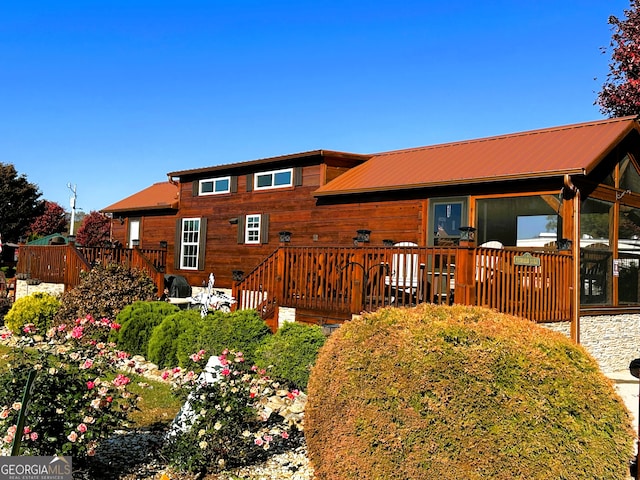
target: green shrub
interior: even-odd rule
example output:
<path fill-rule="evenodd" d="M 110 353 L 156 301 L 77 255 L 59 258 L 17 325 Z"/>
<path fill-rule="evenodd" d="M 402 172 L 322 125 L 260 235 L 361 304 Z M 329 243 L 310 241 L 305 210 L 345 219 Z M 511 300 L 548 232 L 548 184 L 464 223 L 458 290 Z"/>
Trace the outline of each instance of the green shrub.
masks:
<path fill-rule="evenodd" d="M 223 350 L 227 349 L 242 352 L 247 362 L 252 364 L 256 362 L 255 350 L 271 332 L 267 325 L 258 315 L 255 310 L 240 310 L 230 313 L 216 311 L 189 325 L 180 335 L 177 342 L 177 355 L 178 365 L 187 368 L 190 364 L 190 354 L 203 348 L 209 355 L 220 355 Z"/>
<path fill-rule="evenodd" d="M 82 274 L 80 284 L 76 287 L 64 293 L 61 300 L 62 304 L 55 317 L 55 324 L 63 324 L 90 315 L 97 319 L 104 318 L 115 319 L 120 311 L 126 306 L 138 300 L 152 300 L 157 289 L 152 280 L 145 272 L 117 264 L 109 264 L 105 266 L 97 265 L 88 272 Z"/>
<path fill-rule="evenodd" d="M 390 479 L 402 478 L 477 479 L 627 479 L 629 461 L 633 452 L 633 433 L 628 412 L 610 382 L 585 350 L 564 336 L 524 320 L 480 308 L 458 306 L 450 307 L 425 304 L 413 309 L 385 309 L 345 324 L 324 345 L 312 370 L 308 388 L 309 400 L 305 413 L 305 437 L 317 480 L 361 478 Z"/>
<path fill-rule="evenodd" d="M 285 382 L 292 388 L 297 388 L 306 391 L 310 370 L 316 359 L 319 351 L 327 339 L 319 326 L 292 322 L 287 322 L 272 335 L 266 336 L 264 341 L 258 348 L 256 352 L 256 364 L 264 368 L 272 366 L 269 371 L 271 376 Z"/>
<path fill-rule="evenodd" d="M 151 301 L 137 301 L 121 310 L 116 317 L 116 322 L 122 327 L 118 330 L 113 330 L 111 335 L 110 340 L 116 342 L 119 348 L 133 355 L 139 355 L 146 356 L 148 352 L 148 344 L 153 331 L 166 317 L 179 311 L 178 307 L 167 302 Z"/>
<path fill-rule="evenodd" d="M 146 358 L 157 365 L 161 368 L 171 367 L 178 364 L 177 354 L 178 342 L 179 337 L 188 328 L 192 325 L 199 323 L 201 319 L 199 310 L 182 310 L 164 318 L 160 324 L 154 328 L 149 340 Z M 191 352 L 199 350 L 198 346 L 193 346 Z"/>
<path fill-rule="evenodd" d="M 44 292 L 36 292 L 31 295 L 20 298 L 15 302 L 9 311 L 5 316 L 5 325 L 14 333 L 19 333 L 26 324 L 33 324 L 40 333 L 44 333 L 52 324 L 53 319 L 60 306 L 60 302 L 56 297 Z"/>

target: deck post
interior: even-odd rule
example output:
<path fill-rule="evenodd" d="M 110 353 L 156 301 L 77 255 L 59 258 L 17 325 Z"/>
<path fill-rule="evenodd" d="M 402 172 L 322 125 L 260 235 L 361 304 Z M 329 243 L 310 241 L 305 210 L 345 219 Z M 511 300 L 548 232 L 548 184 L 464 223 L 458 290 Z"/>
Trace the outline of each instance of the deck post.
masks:
<path fill-rule="evenodd" d="M 465 305 L 476 305 L 476 296 L 475 273 L 476 268 L 475 261 L 475 238 L 471 237 L 460 241 L 458 251 L 456 255 L 456 267 L 455 282 L 454 303 Z"/>

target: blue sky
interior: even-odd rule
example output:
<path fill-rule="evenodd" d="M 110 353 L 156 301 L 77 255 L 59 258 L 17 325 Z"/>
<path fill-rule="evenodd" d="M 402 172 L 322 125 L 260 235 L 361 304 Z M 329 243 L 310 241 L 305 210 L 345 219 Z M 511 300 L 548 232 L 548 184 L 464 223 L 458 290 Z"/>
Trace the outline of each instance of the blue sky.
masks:
<path fill-rule="evenodd" d="M 611 55 L 600 51 L 611 42 L 610 15 L 623 17 L 630 0 L 440 1 L 325 0 L 321 1 L 183 0 L 126 1 L 20 0 L 0 4 L 0 162 L 12 164 L 42 191 L 42 197 L 69 209 L 69 183 L 77 185 L 78 207 L 86 212 L 98 210 L 166 178 L 166 172 L 320 149 L 368 153 L 502 134 L 603 118 L 594 102 L 607 74 Z"/>

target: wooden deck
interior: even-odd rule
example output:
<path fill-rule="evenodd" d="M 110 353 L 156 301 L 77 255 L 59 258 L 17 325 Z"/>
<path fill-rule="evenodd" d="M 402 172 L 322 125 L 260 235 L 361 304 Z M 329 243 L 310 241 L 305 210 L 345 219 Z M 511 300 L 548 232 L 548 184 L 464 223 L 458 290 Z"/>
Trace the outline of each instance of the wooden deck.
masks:
<path fill-rule="evenodd" d="M 255 308 L 266 318 L 271 317 L 278 307 L 292 307 L 302 311 L 318 313 L 318 318 L 347 320 L 351 315 L 388 306 L 408 306 L 423 302 L 446 304 L 454 303 L 484 306 L 540 322 L 571 321 L 571 288 L 572 256 L 554 251 L 525 252 L 517 249 L 414 247 L 293 247 L 285 246 L 278 249 L 234 287 L 234 295 L 238 300 L 238 308 Z"/>
<path fill-rule="evenodd" d="M 69 244 L 65 245 L 31 246 L 21 245 L 19 249 L 19 255 L 16 274 L 18 278 L 37 280 L 41 282 L 63 283 L 65 290 L 75 287 L 80 283 L 81 272 L 88 271 L 95 265 L 114 263 L 121 264 L 144 271 L 151 277 L 160 292 L 164 289 L 164 272 L 166 268 L 166 249 L 155 249 L 96 247 L 83 247 Z"/>

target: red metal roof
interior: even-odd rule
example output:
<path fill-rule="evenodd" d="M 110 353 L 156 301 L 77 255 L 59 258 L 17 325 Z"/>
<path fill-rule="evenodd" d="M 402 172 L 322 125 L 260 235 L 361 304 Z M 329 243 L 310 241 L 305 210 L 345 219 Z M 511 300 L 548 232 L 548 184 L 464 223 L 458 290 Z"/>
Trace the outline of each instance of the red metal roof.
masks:
<path fill-rule="evenodd" d="M 109 206 L 100 211 L 108 213 L 139 211 L 144 210 L 178 209 L 179 199 L 179 190 L 176 184 L 168 182 L 159 182 L 149 187 Z"/>
<path fill-rule="evenodd" d="M 466 183 L 480 183 L 525 178 L 537 178 L 568 174 L 573 175 L 588 174 L 621 139 L 634 129 L 640 129 L 635 117 L 617 118 L 479 139 L 374 154 L 370 160 L 348 171 L 315 191 L 317 196 L 404 189 Z"/>

